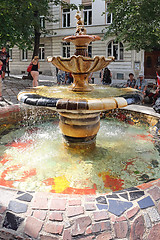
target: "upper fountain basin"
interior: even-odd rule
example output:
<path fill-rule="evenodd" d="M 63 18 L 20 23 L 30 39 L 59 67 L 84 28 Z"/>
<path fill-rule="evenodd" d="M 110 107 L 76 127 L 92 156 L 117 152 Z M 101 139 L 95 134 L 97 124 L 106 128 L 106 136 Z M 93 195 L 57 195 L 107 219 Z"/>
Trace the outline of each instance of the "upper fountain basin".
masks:
<path fill-rule="evenodd" d="M 86 73 L 95 72 L 100 70 L 103 68 L 104 68 L 115 59 L 114 57 L 110 57 L 106 58 L 103 56 L 95 56 L 94 58 L 86 57 L 79 55 L 78 56 L 74 55 L 72 57 L 68 58 L 64 58 L 60 56 L 54 57 L 47 57 L 48 62 L 50 62 L 63 71 L 79 74 L 77 73 Z"/>
<path fill-rule="evenodd" d="M 71 42 L 76 46 L 88 46 L 89 43 L 93 41 L 96 41 L 102 39 L 98 36 L 94 35 L 78 35 L 74 36 L 67 36 L 62 39 L 63 40 L 67 42 Z"/>

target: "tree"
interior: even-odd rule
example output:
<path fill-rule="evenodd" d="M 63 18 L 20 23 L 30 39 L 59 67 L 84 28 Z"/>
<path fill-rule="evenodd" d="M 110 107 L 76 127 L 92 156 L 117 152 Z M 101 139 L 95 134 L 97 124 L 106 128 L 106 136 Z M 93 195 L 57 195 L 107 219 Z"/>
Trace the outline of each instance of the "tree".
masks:
<path fill-rule="evenodd" d="M 68 4 L 62 0 L 6 0 L 1 0 L 0 17 L 1 26 L 0 29 L 0 45 L 9 45 L 11 48 L 15 45 L 22 49 L 26 48 L 31 50 L 34 45 L 33 56 L 38 55 L 40 38 L 41 33 L 46 34 L 48 33 L 45 28 L 41 27 L 40 21 L 40 17 L 43 16 L 46 21 L 56 21 L 50 10 L 50 4 L 52 3 L 56 5 L 61 5 L 65 7 L 69 7 L 73 9 L 77 9 L 77 6 L 73 4 Z"/>
<path fill-rule="evenodd" d="M 126 42 L 127 50 L 134 49 L 138 51 L 141 49 L 150 51 L 151 50 L 160 48 L 160 0 L 112 0 L 110 3 L 107 11 L 113 14 L 113 21 L 108 28 L 107 26 L 104 34 L 105 38 L 112 35 L 116 36 L 116 40 Z"/>

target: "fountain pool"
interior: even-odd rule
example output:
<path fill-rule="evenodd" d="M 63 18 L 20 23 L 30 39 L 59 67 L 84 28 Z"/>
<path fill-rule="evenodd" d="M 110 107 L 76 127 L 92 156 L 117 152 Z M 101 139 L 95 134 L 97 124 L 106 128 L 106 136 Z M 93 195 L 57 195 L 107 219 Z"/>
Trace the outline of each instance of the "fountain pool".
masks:
<path fill-rule="evenodd" d="M 29 115 L 25 113 L 21 118 L 21 124 L 17 125 L 15 124 L 11 125 L 12 119 L 8 118 L 8 124 L 5 118 L 5 123 L 9 130 L 5 134 L 2 130 L 3 124 L 1 124 L 1 131 L 3 132 L 1 136 L 0 157 L 0 184 L 4 186 L 15 188 L 20 190 L 41 191 L 47 191 L 55 193 L 80 194 L 92 194 L 116 191 L 135 186 L 147 181 L 160 178 L 159 169 L 160 155 L 158 135 L 158 119 L 144 115 L 141 118 L 137 113 L 120 110 L 105 112 L 101 120 L 101 127 L 97 136 L 95 147 L 94 143 L 87 145 L 84 142 L 84 146 L 76 144 L 68 146 L 63 139 L 58 126 L 58 119 L 56 116 L 52 117 L 53 111 L 47 110 L 52 121 L 43 119 L 41 107 L 34 112 L 39 112 L 42 118 L 39 123 L 31 110 Z M 20 116 L 15 116 L 15 123 L 17 119 Z"/>

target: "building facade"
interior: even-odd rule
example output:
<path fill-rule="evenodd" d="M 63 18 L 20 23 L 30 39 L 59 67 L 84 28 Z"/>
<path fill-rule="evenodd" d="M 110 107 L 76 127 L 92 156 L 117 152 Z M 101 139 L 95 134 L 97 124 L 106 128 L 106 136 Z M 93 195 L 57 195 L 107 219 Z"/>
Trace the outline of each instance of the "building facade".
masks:
<path fill-rule="evenodd" d="M 112 16 L 107 11 L 107 7 L 109 3 L 102 0 L 92 2 L 91 0 L 66 0 L 67 2 L 77 4 L 84 4 L 84 8 L 82 11 L 82 17 L 83 17 L 85 26 L 87 30 L 87 34 L 92 34 L 100 36 L 102 40 L 93 42 L 88 47 L 89 56 L 93 57 L 97 55 L 102 55 L 106 57 L 111 56 L 115 56 L 115 61 L 108 66 L 112 73 L 112 78 L 116 80 L 127 80 L 130 72 L 133 72 L 137 78 L 139 73 L 145 73 L 145 68 L 151 64 L 148 59 L 144 51 L 137 52 L 133 50 L 131 51 L 126 51 L 125 44 L 122 42 L 115 42 L 114 38 L 111 37 L 103 41 L 103 31 L 112 21 Z M 51 3 L 50 5 L 52 13 L 56 19 L 60 20 L 57 22 L 47 23 L 42 16 L 42 23 L 49 31 L 50 29 L 50 34 L 46 36 L 41 36 L 39 53 L 40 63 L 40 73 L 48 75 L 55 75 L 55 67 L 51 64 L 47 62 L 47 56 L 58 56 L 69 57 L 74 54 L 74 47 L 72 43 L 67 43 L 63 41 L 63 37 L 75 34 L 76 22 L 75 16 L 76 12 L 69 9 L 63 9 L 59 6 L 56 6 Z M 31 51 L 24 50 L 20 50 L 16 47 L 12 48 L 14 49 L 10 49 L 10 72 L 14 74 L 23 74 L 27 73 L 26 70 L 31 60 L 32 55 Z M 94 73 L 94 78 L 99 77 L 99 72 Z M 101 13 L 105 12 L 105 14 Z"/>

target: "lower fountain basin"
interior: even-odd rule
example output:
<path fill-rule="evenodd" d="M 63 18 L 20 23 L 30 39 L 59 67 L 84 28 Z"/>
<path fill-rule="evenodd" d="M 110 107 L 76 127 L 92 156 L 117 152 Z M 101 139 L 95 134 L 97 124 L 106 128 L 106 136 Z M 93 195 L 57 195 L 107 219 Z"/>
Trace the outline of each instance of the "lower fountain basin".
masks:
<path fill-rule="evenodd" d="M 4 115 L 1 119 L 1 139 L 0 154 L 1 158 L 0 165 L 0 184 L 5 186 L 23 190 L 49 191 L 59 193 L 93 194 L 98 193 L 115 191 L 134 186 L 160 177 L 159 170 L 160 155 L 159 142 L 159 119 L 150 115 L 124 110 L 109 111 L 102 114 L 101 127 L 97 137 L 97 143 L 96 147 L 91 145 L 73 145 L 69 147 L 63 141 L 58 126 L 58 119 L 55 112 L 41 108 L 35 109 L 34 107 L 26 108 L 13 112 L 8 115 Z M 17 124 L 17 119 L 21 122 Z"/>

